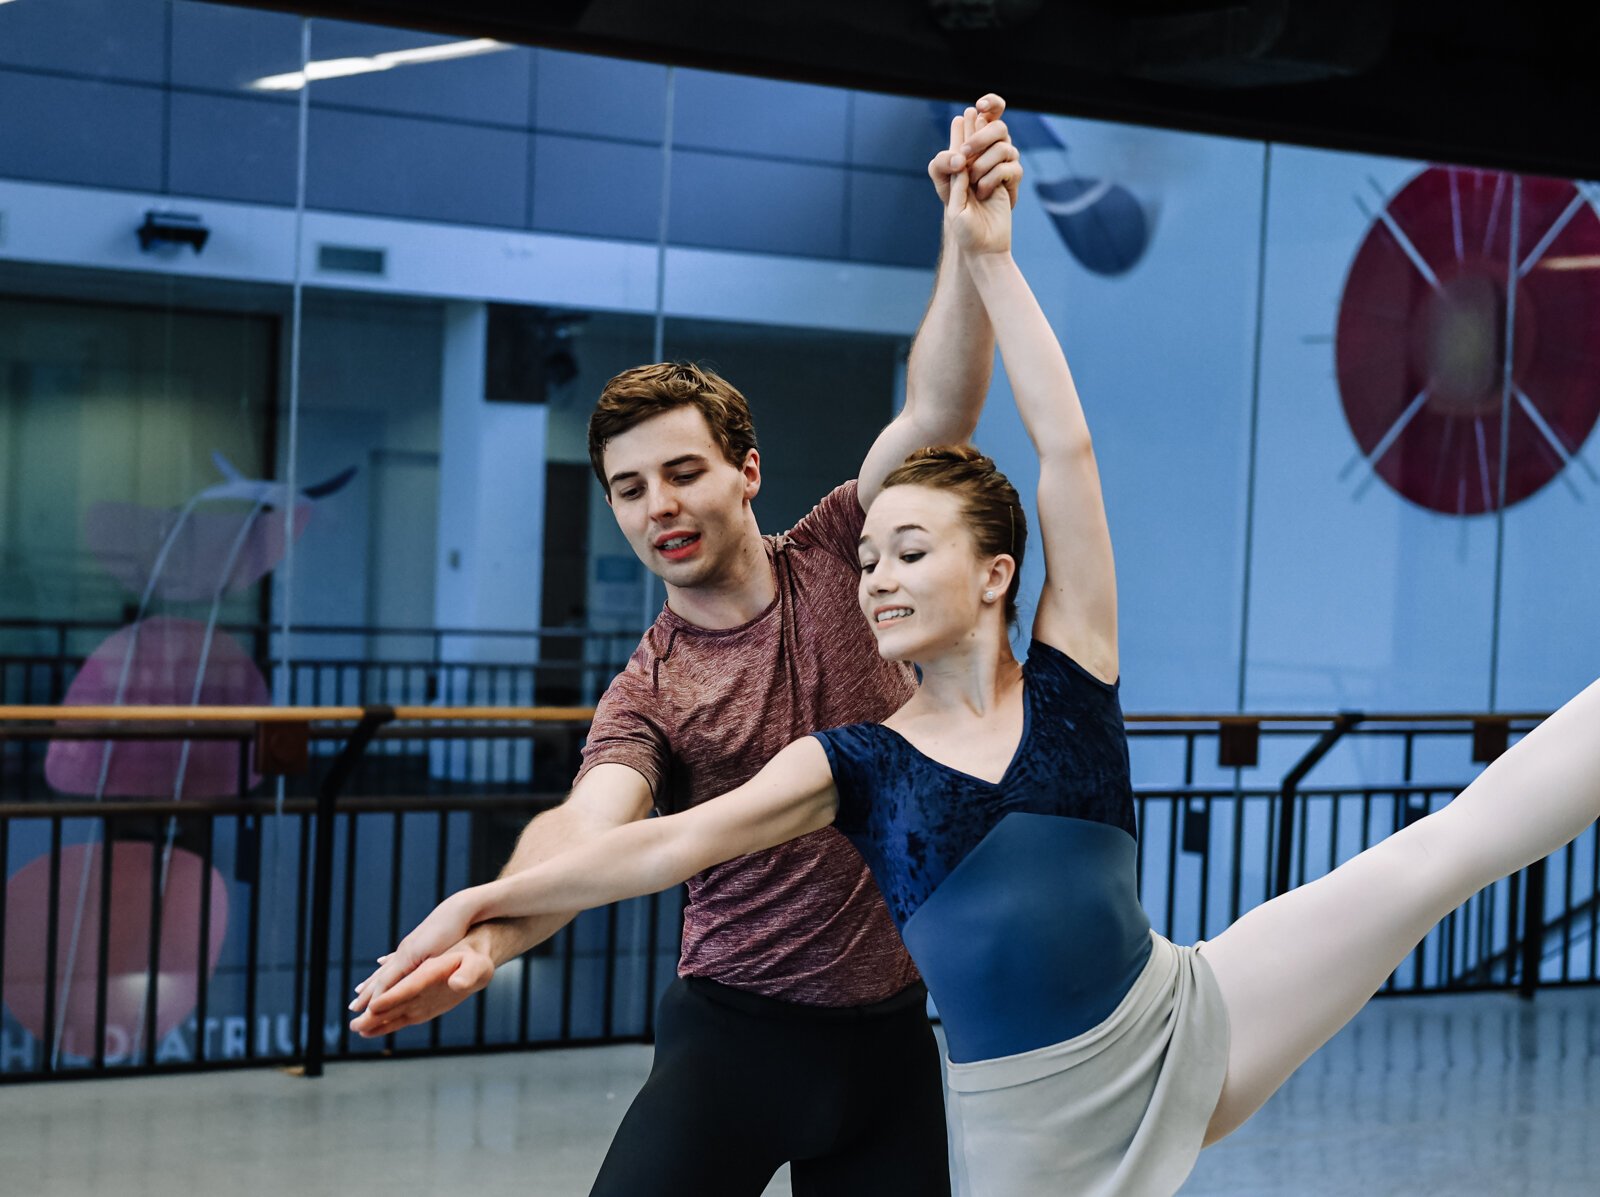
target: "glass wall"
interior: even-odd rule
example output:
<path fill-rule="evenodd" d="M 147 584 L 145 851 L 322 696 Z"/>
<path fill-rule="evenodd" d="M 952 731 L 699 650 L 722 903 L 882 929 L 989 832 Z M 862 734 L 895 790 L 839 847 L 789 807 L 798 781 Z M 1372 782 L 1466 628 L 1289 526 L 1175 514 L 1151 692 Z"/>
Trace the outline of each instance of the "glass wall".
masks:
<path fill-rule="evenodd" d="M 0 8 L 0 696 L 12 703 L 582 704 L 594 701 L 663 599 L 612 522 L 588 461 L 585 425 L 595 394 L 619 370 L 670 355 L 711 362 L 747 392 L 758 417 L 767 472 L 758 518 L 780 531 L 847 476 L 899 401 L 903 361 L 932 277 L 940 217 L 922 172 L 937 135 L 927 104 L 270 12 L 168 0 L 14 0 Z M 220 821 L 206 834 L 176 806 L 174 819 L 65 819 L 55 852 L 49 818 L 12 820 L 0 842 L 6 885 L 0 1071 L 133 1065 L 280 1052 L 302 1041 L 307 824 L 294 814 Z M 637 904 L 593 916 L 504 976 L 484 1002 L 439 1024 L 445 1044 L 480 1034 L 567 1037 L 638 1033 L 649 1004 L 638 997 L 671 975 L 675 909 Z M 348 901 L 336 894 L 335 983 L 447 889 L 498 868 L 526 813 L 469 810 L 342 821 L 335 852 L 368 878 Z M 263 779 L 232 743 L 5 742 L 4 799 L 296 801 L 306 783 Z M 380 742 L 360 786 L 376 795 L 559 793 L 571 775 L 568 750 L 507 741 Z M 211 938 L 202 954 L 173 961 L 137 926 L 158 893 L 164 942 Z M 54 1008 L 45 998 L 50 918 L 56 926 Z M 519 1007 L 517 984 L 566 997 Z M 160 995 L 147 993 L 139 970 L 159 955 Z M 104 913 L 111 956 L 96 956 Z"/>
<path fill-rule="evenodd" d="M 924 173 L 949 111 L 943 104 L 177 0 L 15 0 L 0 7 L 0 689 L 6 702 L 590 703 L 662 599 L 621 536 L 591 475 L 584 425 L 600 387 L 627 366 L 671 356 L 710 362 L 748 393 L 764 450 L 761 526 L 779 532 L 853 471 L 902 398 L 906 355 L 932 283 L 941 217 Z M 1019 113 L 1010 122 L 1029 171 L 1016 222 L 1017 253 L 1066 345 L 1096 438 L 1120 569 L 1125 704 L 1130 711 L 1548 709 L 1600 671 L 1593 426 L 1600 407 L 1600 227 L 1592 185 Z M 148 761 L 100 747 L 69 760 L 6 744 L 7 794 L 195 798 L 238 757 Z M 397 789 L 559 791 L 571 762 L 525 745 L 385 746 Z M 437 877 L 432 824 L 366 836 L 360 849 L 434 885 L 493 867 L 516 828 L 458 814 L 448 836 L 483 848 Z M 241 911 L 291 888 L 303 840 L 293 821 L 266 819 L 266 871 L 239 868 L 248 840 L 215 844 L 218 883 Z M 978 439 L 1031 495 L 1033 458 L 999 372 Z M 592 1022 L 604 920 L 572 933 L 582 967 L 575 1035 Z M 156 1045 L 124 1034 L 122 1060 L 193 1050 L 197 1027 L 163 1016 Z M 39 826 L 4 845 L 6 875 L 30 885 L 48 833 Z M 0 1071 L 17 1066 L 41 1034 L 8 999 Z M 1391 776 L 1394 761 L 1352 749 L 1330 758 L 1319 778 Z M 287 1012 L 290 919 L 261 948 Z M 385 947 L 388 914 L 367 912 L 352 953 Z M 243 947 L 226 937 L 217 976 L 239 978 Z M 1418 765 L 1455 778 L 1471 766 L 1462 752 Z M 69 824 L 67 844 L 92 853 L 98 830 Z M 79 909 L 86 855 L 60 891 Z M 274 798 L 274 783 L 248 775 L 248 792 Z M 641 944 L 643 914 L 619 924 Z"/>

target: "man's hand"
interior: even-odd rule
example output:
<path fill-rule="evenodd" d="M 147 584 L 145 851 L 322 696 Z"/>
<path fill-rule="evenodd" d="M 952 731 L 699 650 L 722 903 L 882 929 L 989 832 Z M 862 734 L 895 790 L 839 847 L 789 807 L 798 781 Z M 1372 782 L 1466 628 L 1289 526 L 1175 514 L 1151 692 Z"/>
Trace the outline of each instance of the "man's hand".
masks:
<path fill-rule="evenodd" d="M 405 977 L 367 1003 L 361 1014 L 350 1023 L 351 1029 L 366 1039 L 379 1037 L 426 1022 L 447 1012 L 490 983 L 496 966 L 489 948 L 489 927 L 480 924 L 449 949 L 425 961 Z"/>
<path fill-rule="evenodd" d="M 1003 121 L 1006 101 L 991 92 L 951 121 L 951 145 L 930 160 L 928 171 L 941 203 L 948 205 L 950 180 L 955 173 L 966 172 L 980 201 L 987 201 L 998 187 L 1005 186 L 1012 208 L 1016 203 L 1022 174 L 1018 152 L 1009 139 L 1009 132 Z"/>

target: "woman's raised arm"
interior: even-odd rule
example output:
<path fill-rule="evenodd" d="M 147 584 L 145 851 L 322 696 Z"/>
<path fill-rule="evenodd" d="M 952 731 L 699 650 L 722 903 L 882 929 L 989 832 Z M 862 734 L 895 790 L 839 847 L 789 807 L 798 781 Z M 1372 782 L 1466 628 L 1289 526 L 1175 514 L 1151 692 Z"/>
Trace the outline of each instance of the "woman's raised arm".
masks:
<path fill-rule="evenodd" d="M 669 888 L 712 865 L 776 845 L 833 823 L 837 802 L 830 766 L 820 742 L 808 736 L 785 747 L 749 782 L 728 793 L 677 814 L 627 823 L 540 863 L 485 884 L 459 891 L 438 905 L 359 988 L 351 1009 L 359 1009 L 426 959 L 453 946 L 476 923 L 495 918 L 519 917 L 586 909 Z"/>
<path fill-rule="evenodd" d="M 990 318 L 1022 421 L 1040 457 L 1038 511 L 1047 572 L 1034 625 L 1034 635 L 1066 652 L 1107 683 L 1118 676 L 1116 583 L 1112 549 L 1090 434 L 1072 376 L 1056 336 L 1010 252 L 1011 216 L 1009 206 L 977 201 L 965 185 L 952 187 L 946 216 Z"/>

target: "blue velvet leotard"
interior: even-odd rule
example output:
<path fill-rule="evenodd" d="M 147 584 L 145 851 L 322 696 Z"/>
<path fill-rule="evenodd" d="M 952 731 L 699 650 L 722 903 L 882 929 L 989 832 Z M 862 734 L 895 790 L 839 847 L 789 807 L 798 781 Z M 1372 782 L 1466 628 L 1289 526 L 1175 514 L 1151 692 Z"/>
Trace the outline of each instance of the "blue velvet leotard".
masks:
<path fill-rule="evenodd" d="M 1016 752 L 997 785 L 932 760 L 891 729 L 877 724 L 855 724 L 816 734 L 829 756 L 839 800 L 835 824 L 861 851 L 940 1010 L 952 1060 L 986 1059 L 1027 1051 L 1078 1035 L 1108 1017 L 1132 985 L 1150 954 L 1150 924 L 1137 898 L 1134 814 L 1126 738 L 1116 687 L 1097 680 L 1056 648 L 1035 640 L 1023 668 L 1024 726 Z"/>

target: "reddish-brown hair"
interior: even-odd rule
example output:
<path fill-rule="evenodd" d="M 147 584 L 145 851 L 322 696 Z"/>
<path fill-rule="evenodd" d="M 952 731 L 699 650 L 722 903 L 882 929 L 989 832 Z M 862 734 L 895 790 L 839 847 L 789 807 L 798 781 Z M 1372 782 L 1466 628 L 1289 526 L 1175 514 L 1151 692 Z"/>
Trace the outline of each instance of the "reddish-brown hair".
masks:
<path fill-rule="evenodd" d="M 692 406 L 701 412 L 713 437 L 728 462 L 741 469 L 750 450 L 757 448 L 757 440 L 746 399 L 737 389 L 712 370 L 687 362 L 665 362 L 634 367 L 615 376 L 605 386 L 588 423 L 588 449 L 593 469 L 603 488 L 608 487 L 604 466 L 604 450 L 609 441 L 646 420 L 683 406 Z"/>
<path fill-rule="evenodd" d="M 1005 597 L 1005 613 L 1008 624 L 1016 622 L 1021 566 L 1027 538 L 1027 520 L 1016 489 L 988 457 L 969 444 L 923 448 L 913 452 L 884 480 L 883 489 L 899 485 L 919 485 L 953 492 L 960 498 L 962 515 L 971 530 L 980 556 L 1010 555 L 1017 565 Z"/>

